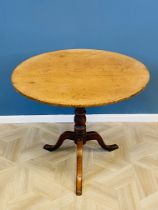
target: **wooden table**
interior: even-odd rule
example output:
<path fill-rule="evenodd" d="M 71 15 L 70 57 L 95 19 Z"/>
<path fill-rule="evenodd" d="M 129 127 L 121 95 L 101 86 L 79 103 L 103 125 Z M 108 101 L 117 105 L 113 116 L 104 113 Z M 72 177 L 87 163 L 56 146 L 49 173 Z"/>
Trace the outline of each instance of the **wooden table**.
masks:
<path fill-rule="evenodd" d="M 144 65 L 136 59 L 117 53 L 100 50 L 80 49 L 71 49 L 69 50 L 63 50 L 41 54 L 33 57 L 23 62 L 17 66 L 12 75 L 12 83 L 16 90 L 25 96 L 34 100 L 52 105 L 71 107 L 75 107 L 74 127 L 74 131 L 65 131 L 59 138 L 55 145 L 46 144 L 43 148 L 49 151 L 53 151 L 59 148 L 66 139 L 72 140 L 77 146 L 77 161 L 76 184 L 76 195 L 82 195 L 82 160 L 83 146 L 87 141 L 96 140 L 102 148 L 108 151 L 113 151 L 119 147 L 115 144 L 109 145 L 105 144 L 101 136 L 95 131 L 86 132 L 86 112 L 85 107 L 100 106 L 115 103 L 129 98 L 135 95 L 144 89 L 149 80 L 149 73 Z"/>

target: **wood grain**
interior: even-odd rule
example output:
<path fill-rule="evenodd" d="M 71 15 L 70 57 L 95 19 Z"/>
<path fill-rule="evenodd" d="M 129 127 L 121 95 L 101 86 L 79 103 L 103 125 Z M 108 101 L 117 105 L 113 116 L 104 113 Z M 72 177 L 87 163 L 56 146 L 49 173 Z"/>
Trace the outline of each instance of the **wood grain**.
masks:
<path fill-rule="evenodd" d="M 149 80 L 149 73 L 144 65 L 136 59 L 117 53 L 100 50 L 80 49 L 74 49 L 70 50 L 63 50 L 41 54 L 42 55 L 35 56 L 23 62 L 17 66 L 12 75 L 12 82 L 17 91 L 25 96 L 38 101 L 49 104 L 54 105 L 76 107 L 83 107 L 96 106 L 114 103 L 124 100 L 138 93 L 144 89 Z"/>
<path fill-rule="evenodd" d="M 77 165 L 76 176 L 76 195 L 82 195 L 82 178 L 83 180 L 82 175 L 82 166 L 83 162 L 82 164 L 83 154 L 83 140 L 81 139 L 82 140 L 78 140 L 76 144 L 77 144 L 77 162 L 76 167 Z"/>

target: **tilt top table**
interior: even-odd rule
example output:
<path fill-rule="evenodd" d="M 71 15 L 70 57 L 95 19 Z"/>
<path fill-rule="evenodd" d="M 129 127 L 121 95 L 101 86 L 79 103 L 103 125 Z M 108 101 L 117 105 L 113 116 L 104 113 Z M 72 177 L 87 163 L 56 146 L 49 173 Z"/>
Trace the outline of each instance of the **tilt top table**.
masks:
<path fill-rule="evenodd" d="M 130 98 L 144 89 L 149 80 L 149 73 L 144 65 L 140 62 L 133 58 L 117 53 L 100 50 L 84 49 L 70 49 L 68 50 L 63 50 L 45 53 L 33 57 L 23 62 L 17 66 L 12 75 L 12 83 L 16 90 L 25 96 L 34 100 L 52 105 L 71 107 L 75 107 L 74 127 L 74 131 L 65 131 L 59 138 L 55 145 L 46 144 L 43 148 L 49 151 L 53 151 L 59 148 L 66 139 L 72 140 L 77 146 L 77 161 L 76 184 L 76 195 L 82 195 L 82 160 L 83 146 L 87 141 L 96 140 L 102 148 L 108 151 L 113 151 L 119 147 L 115 144 L 109 145 L 105 144 L 101 136 L 95 131 L 86 132 L 86 107 L 99 106 L 115 103 Z"/>

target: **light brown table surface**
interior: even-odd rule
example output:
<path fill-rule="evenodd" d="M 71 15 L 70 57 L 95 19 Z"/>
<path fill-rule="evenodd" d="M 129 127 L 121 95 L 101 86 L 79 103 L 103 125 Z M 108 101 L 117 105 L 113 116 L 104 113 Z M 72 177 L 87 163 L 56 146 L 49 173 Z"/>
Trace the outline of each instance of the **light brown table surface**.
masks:
<path fill-rule="evenodd" d="M 149 73 L 144 64 L 133 58 L 117 53 L 100 50 L 82 49 L 72 49 L 68 50 L 63 50 L 45 53 L 33 57 L 23 62 L 17 66 L 12 75 L 12 82 L 17 91 L 25 96 L 38 101 L 49 104 L 54 105 L 76 107 L 84 107 L 106 105 L 127 99 L 138 93 L 144 89 L 149 80 Z"/>

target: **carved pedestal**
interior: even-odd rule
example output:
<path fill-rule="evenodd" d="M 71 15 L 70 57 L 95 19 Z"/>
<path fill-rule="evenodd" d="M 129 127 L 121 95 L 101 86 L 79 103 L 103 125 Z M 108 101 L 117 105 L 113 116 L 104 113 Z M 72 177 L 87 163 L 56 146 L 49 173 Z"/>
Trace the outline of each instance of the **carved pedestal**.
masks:
<path fill-rule="evenodd" d="M 96 132 L 94 131 L 86 132 L 86 112 L 85 108 L 76 108 L 75 111 L 75 115 L 74 120 L 75 124 L 74 127 L 74 131 L 65 131 L 59 138 L 56 144 L 54 145 L 47 145 L 49 144 L 44 145 L 44 149 L 48 150 L 49 151 L 53 151 L 59 148 L 66 139 L 74 141 L 74 142 L 77 146 L 77 162 L 76 181 L 76 193 L 77 195 L 81 195 L 82 193 L 82 169 L 83 149 L 83 145 L 88 141 L 92 140 L 96 140 L 102 148 L 108 151 L 112 151 L 118 148 L 118 145 L 114 144 L 110 145 L 106 145 L 103 140 L 101 136 Z"/>

